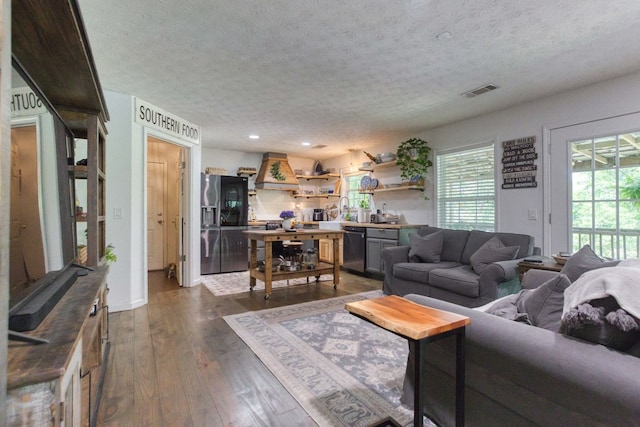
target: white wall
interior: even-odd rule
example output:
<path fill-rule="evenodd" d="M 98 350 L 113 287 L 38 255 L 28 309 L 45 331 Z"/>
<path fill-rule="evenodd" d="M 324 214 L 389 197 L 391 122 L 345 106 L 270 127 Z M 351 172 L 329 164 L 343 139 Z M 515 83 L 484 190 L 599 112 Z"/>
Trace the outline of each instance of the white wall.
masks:
<path fill-rule="evenodd" d="M 132 139 L 132 109 L 130 96 L 105 91 L 105 97 L 111 120 L 107 124 L 108 134 L 106 138 L 106 243 L 115 245 L 114 251 L 119 260 L 111 265 L 108 281 L 110 290 L 109 299 L 110 311 L 130 309 L 142 305 L 140 288 L 142 283 L 141 274 L 138 270 L 142 265 L 139 251 L 140 239 L 135 233 L 135 228 L 138 205 L 134 203 L 134 194 L 138 193 L 137 188 L 140 184 L 134 178 L 133 168 L 134 158 L 138 153 L 142 141 Z M 122 209 L 122 218 L 116 219 L 112 216 L 115 208 Z"/>
<path fill-rule="evenodd" d="M 625 76 L 524 104 L 501 111 L 435 128 L 416 136 L 427 140 L 432 148 L 434 157 L 438 152 L 456 147 L 463 147 L 490 140 L 496 143 L 496 167 L 501 170 L 502 141 L 536 135 L 536 151 L 539 155 L 538 161 L 538 188 L 501 190 L 502 173 L 497 173 L 497 227 L 499 231 L 517 232 L 534 235 L 537 246 L 544 247 L 544 238 L 549 229 L 543 218 L 545 198 L 544 191 L 552 191 L 552 186 L 543 181 L 544 169 L 547 164 L 546 130 L 633 112 L 640 111 L 640 72 Z M 406 192 L 378 194 L 374 197 L 376 206 L 385 201 L 387 206 L 401 211 L 407 222 L 436 224 L 435 204 L 431 201 L 420 201 L 417 196 Z M 326 162 L 329 167 L 356 167 L 368 159 L 361 152 L 339 157 Z M 395 151 L 399 143 L 370 147 L 367 151 L 373 154 L 386 151 Z M 537 209 L 538 220 L 528 220 L 529 209 Z M 433 199 L 433 189 L 427 192 Z"/>
<path fill-rule="evenodd" d="M 539 154 L 538 163 L 538 188 L 500 190 L 502 175 L 498 175 L 497 189 L 498 203 L 498 230 L 521 232 L 535 236 L 537 246 L 544 247 L 549 226 L 543 215 L 545 207 L 545 191 L 553 191 L 553 186 L 544 180 L 545 169 L 549 165 L 547 135 L 545 130 L 611 117 L 640 110 L 640 72 L 553 96 L 498 112 L 431 130 L 426 135 L 437 151 L 453 145 L 464 145 L 491 139 L 496 140 L 496 167 L 501 168 L 502 142 L 511 139 L 535 135 L 537 139 L 536 150 Z M 538 220 L 528 220 L 528 209 L 537 209 Z"/>
<path fill-rule="evenodd" d="M 544 191 L 550 186 L 543 181 L 547 150 L 543 149 L 545 130 L 613 116 L 640 110 L 640 72 L 524 104 L 505 110 L 436 128 L 416 136 L 429 141 L 434 154 L 451 148 L 472 145 L 489 140 L 496 141 L 496 167 L 501 167 L 502 141 L 535 135 L 538 155 L 538 189 L 500 190 L 502 175 L 497 174 L 497 227 L 499 231 L 512 231 L 534 235 L 537 245 L 542 247 L 547 229 L 543 221 Z M 105 92 L 111 120 L 108 124 L 107 177 L 107 242 L 115 244 L 118 262 L 112 265 L 109 281 L 111 289 L 110 305 L 114 310 L 131 308 L 146 303 L 145 219 L 144 132 L 141 126 L 133 123 L 132 96 Z M 190 285 L 199 284 L 199 175 L 207 167 L 226 167 L 232 175 L 240 165 L 259 168 L 263 153 L 247 153 L 196 147 L 190 150 L 191 203 L 189 252 L 194 255 L 189 263 Z M 372 209 L 381 209 L 384 202 L 387 209 L 402 214 L 404 222 L 420 224 L 436 224 L 432 170 L 427 182 L 427 194 L 432 200 L 423 200 L 421 193 L 410 191 L 379 193 L 374 198 Z M 251 201 L 259 219 L 276 219 L 282 209 L 294 209 L 297 201 L 305 211 L 326 205 L 326 201 L 308 202 L 291 198 L 287 192 L 275 191 L 261 191 Z M 358 152 L 322 161 L 323 167 L 346 171 L 353 170 L 369 159 L 362 153 Z M 396 167 L 375 173 L 383 183 L 397 182 L 399 172 Z M 401 141 L 393 141 L 386 144 L 368 147 L 367 151 L 373 154 L 395 150 Z M 310 169 L 313 165 L 313 160 L 289 157 L 291 168 Z M 115 207 L 123 208 L 123 219 L 113 220 L 112 212 Z M 529 209 L 538 209 L 538 220 L 528 220 Z"/>
<path fill-rule="evenodd" d="M 283 210 L 295 210 L 297 203 L 302 212 L 310 215 L 314 208 L 325 208 L 328 203 L 337 205 L 337 200 L 317 199 L 294 199 L 289 192 L 273 190 L 259 190 L 256 196 L 251 196 L 249 202 L 258 220 L 280 220 L 279 213 Z M 202 148 L 202 173 L 208 167 L 226 168 L 229 175 L 235 175 L 238 168 L 242 166 L 247 167 L 253 167 L 259 170 L 264 153 L 249 153 L 237 151 L 206 148 Z M 315 160 L 288 156 L 287 161 L 292 169 L 312 170 Z M 255 176 L 249 178 L 249 188 L 254 188 Z M 322 161 L 323 169 L 329 167 Z M 301 182 L 302 186 L 306 184 Z"/>
<path fill-rule="evenodd" d="M 109 294 L 110 311 L 116 311 L 132 309 L 147 303 L 146 238 L 146 138 L 149 134 L 174 142 L 172 137 L 157 131 L 150 131 L 138 124 L 134 123 L 134 105 L 132 96 L 105 91 L 105 97 L 111 118 L 107 125 L 108 132 L 107 139 L 106 171 L 107 181 L 106 210 L 107 242 L 114 245 L 118 261 L 111 265 L 109 277 L 110 295 Z M 183 285 L 192 286 L 199 283 L 199 241 L 197 237 L 199 232 L 199 192 L 188 190 L 184 200 L 188 205 L 188 241 L 187 282 Z M 199 189 L 200 147 L 184 144 L 188 151 L 187 172 L 189 188 Z M 122 218 L 116 219 L 113 214 L 115 208 L 122 209 Z"/>

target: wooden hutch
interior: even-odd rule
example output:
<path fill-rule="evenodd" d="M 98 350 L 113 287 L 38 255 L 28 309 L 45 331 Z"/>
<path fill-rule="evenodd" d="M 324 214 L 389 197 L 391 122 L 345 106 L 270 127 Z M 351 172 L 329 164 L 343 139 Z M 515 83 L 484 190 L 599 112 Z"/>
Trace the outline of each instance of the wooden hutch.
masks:
<path fill-rule="evenodd" d="M 29 334 L 48 340 L 47 344 L 36 345 L 14 342 L 9 342 L 7 364 L 7 425 L 30 425 L 75 426 L 94 425 L 109 351 L 108 330 L 107 282 L 108 266 L 104 265 L 105 247 L 105 123 L 109 118 L 78 4 L 75 0 L 12 0 L 12 51 L 14 67 L 20 68 L 45 97 L 53 113 L 61 118 L 63 124 L 55 128 L 57 145 L 61 143 L 70 129 L 73 137 L 87 140 L 87 165 L 78 168 L 73 161 L 73 142 L 66 154 L 58 155 L 58 161 L 67 162 L 66 170 L 57 177 L 66 180 L 87 179 L 87 214 L 80 221 L 87 223 L 87 258 L 83 263 L 94 268 L 88 275 L 79 278 L 37 328 Z M 62 230 L 72 234 L 76 230 Z"/>

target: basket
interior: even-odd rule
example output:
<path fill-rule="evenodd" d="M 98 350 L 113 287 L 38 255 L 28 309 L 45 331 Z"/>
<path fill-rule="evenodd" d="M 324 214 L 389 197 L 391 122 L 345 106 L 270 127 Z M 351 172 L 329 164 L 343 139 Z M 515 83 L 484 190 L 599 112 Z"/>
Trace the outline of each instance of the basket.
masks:
<path fill-rule="evenodd" d="M 207 167 L 205 170 L 205 174 L 210 175 L 227 175 L 228 171 L 226 168 L 214 167 Z"/>
<path fill-rule="evenodd" d="M 82 245 L 77 247 L 77 263 L 81 265 L 86 265 L 87 263 L 87 247 L 86 245 Z"/>

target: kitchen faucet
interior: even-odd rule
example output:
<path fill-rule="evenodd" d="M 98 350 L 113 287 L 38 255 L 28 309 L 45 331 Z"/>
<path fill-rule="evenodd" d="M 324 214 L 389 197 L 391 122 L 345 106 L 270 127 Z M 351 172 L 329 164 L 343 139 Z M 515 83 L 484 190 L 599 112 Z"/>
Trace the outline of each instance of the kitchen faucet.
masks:
<path fill-rule="evenodd" d="M 349 205 L 349 201 L 348 197 L 344 196 L 342 196 L 339 200 L 339 213 L 342 214 L 343 214 L 343 206 L 346 206 L 346 211 L 349 216 L 350 212 Z M 344 205 L 341 204 L 342 200 L 342 199 L 346 199 L 347 203 Z"/>

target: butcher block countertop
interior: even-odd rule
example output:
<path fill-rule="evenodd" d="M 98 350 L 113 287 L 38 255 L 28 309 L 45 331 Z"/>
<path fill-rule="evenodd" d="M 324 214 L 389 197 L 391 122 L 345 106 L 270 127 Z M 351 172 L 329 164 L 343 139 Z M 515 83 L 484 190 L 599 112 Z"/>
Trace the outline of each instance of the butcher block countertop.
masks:
<path fill-rule="evenodd" d="M 415 228 L 419 228 L 426 227 L 429 225 L 423 224 L 398 224 L 376 223 L 367 223 L 347 222 L 343 222 L 342 225 L 345 226 L 355 226 L 369 228 L 377 228 L 392 229 Z"/>
<path fill-rule="evenodd" d="M 346 226 L 355 226 L 369 228 L 397 229 L 410 228 L 419 228 L 426 227 L 429 225 L 423 224 L 407 224 L 367 223 L 361 223 L 350 221 L 345 221 L 340 223 L 343 227 Z M 310 225 L 319 225 L 330 221 L 303 221 L 301 222 L 296 222 L 293 224 Z M 261 226 L 266 225 L 268 221 L 251 221 L 247 224 L 250 226 Z"/>

